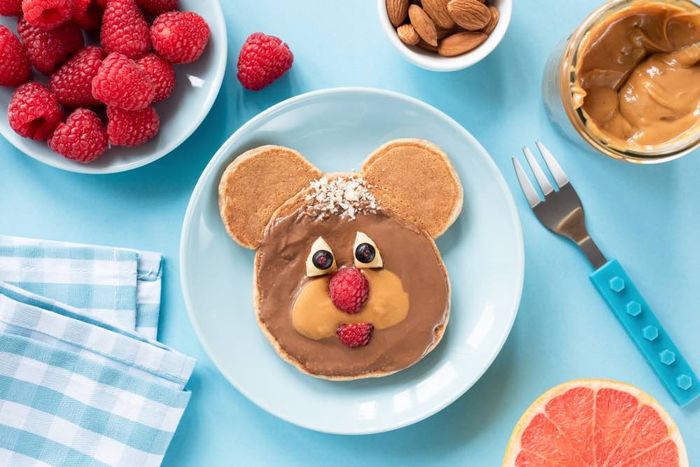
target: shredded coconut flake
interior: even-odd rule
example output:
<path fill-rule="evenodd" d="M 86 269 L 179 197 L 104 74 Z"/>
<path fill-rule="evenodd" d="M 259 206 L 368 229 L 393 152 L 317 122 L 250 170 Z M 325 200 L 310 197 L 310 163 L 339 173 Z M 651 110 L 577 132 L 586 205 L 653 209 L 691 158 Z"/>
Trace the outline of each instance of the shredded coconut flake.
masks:
<path fill-rule="evenodd" d="M 354 220 L 358 214 L 364 214 L 375 213 L 379 208 L 376 199 L 370 190 L 370 187 L 364 179 L 354 176 L 339 176 L 329 180 L 324 178 L 310 182 L 310 192 L 306 197 L 308 206 L 305 212 L 320 221 L 333 215 Z"/>

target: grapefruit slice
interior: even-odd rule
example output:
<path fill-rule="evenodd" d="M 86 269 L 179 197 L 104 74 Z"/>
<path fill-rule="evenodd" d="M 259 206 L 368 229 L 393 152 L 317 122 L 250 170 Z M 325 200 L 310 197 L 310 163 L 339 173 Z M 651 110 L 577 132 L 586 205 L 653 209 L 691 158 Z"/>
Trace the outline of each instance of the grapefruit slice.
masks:
<path fill-rule="evenodd" d="M 518 422 L 509 441 L 504 461 L 504 467 L 685 467 L 689 466 L 686 450 L 680 433 L 671 417 L 652 397 L 635 387 L 622 383 L 603 380 L 575 380 L 550 389 L 531 405 Z"/>

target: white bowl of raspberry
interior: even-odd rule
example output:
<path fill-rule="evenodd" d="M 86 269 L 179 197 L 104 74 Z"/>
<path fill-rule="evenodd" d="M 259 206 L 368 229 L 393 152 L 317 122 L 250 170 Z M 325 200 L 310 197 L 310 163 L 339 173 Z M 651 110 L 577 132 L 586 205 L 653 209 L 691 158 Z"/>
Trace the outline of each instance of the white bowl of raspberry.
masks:
<path fill-rule="evenodd" d="M 198 128 L 211 109 L 222 85 L 227 59 L 227 36 L 223 13 L 218 0 L 111 0 L 105 10 L 106 0 L 75 0 L 71 11 L 61 11 L 56 5 L 71 3 L 52 0 L 26 0 L 22 6 L 32 5 L 32 18 L 27 11 L 19 22 L 13 11 L 0 11 L 0 86 L 0 133 L 21 152 L 45 164 L 68 171 L 93 174 L 106 174 L 128 171 L 151 163 L 172 152 Z M 43 6 L 48 10 L 46 15 L 36 14 Z"/>

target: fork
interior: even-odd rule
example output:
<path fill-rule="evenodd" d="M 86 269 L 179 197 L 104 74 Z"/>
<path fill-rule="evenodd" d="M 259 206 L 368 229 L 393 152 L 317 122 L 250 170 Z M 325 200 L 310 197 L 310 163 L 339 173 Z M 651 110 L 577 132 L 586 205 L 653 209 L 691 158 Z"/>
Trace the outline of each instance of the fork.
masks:
<path fill-rule="evenodd" d="M 535 143 L 556 185 L 555 189 L 529 147 L 523 148 L 524 155 L 544 196 L 540 197 L 518 159 L 514 157 L 513 162 L 519 184 L 532 210 L 543 225 L 551 231 L 572 241 L 581 249 L 595 269 L 589 278 L 674 400 L 679 406 L 686 406 L 700 395 L 700 383 L 691 368 L 661 324 L 628 275 L 617 260 L 607 260 L 587 231 L 584 210 L 581 200 L 567 176 L 551 152 L 540 142 Z"/>

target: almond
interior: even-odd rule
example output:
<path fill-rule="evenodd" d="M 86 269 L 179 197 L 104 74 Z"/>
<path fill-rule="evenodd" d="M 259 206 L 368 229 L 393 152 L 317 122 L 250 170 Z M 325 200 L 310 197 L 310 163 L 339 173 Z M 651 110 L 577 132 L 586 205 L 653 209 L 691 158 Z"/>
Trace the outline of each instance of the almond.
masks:
<path fill-rule="evenodd" d="M 404 44 L 412 46 L 416 45 L 420 42 L 420 38 L 411 24 L 403 24 L 397 29 L 397 33 L 400 39 Z"/>
<path fill-rule="evenodd" d="M 425 11 L 433 20 L 438 27 L 444 29 L 450 29 L 454 28 L 455 24 L 454 20 L 451 17 L 447 9 L 447 4 L 449 0 L 422 0 L 422 6 Z"/>
<path fill-rule="evenodd" d="M 498 9 L 494 6 L 490 6 L 489 8 L 491 12 L 491 20 L 483 30 L 484 34 L 491 34 L 497 25 L 500 18 L 500 13 Z"/>
<path fill-rule="evenodd" d="M 396 27 L 400 26 L 406 19 L 409 4 L 409 0 L 386 0 L 386 7 L 389 19 L 393 26 Z"/>
<path fill-rule="evenodd" d="M 438 49 L 438 53 L 443 56 L 450 57 L 460 55 L 468 52 L 478 47 L 488 38 L 488 35 L 482 32 L 460 32 L 447 37 L 441 41 Z"/>
<path fill-rule="evenodd" d="M 487 26 L 491 20 L 491 11 L 488 6 L 478 0 L 450 0 L 447 7 L 450 15 L 457 24 L 468 31 L 477 31 Z"/>
<path fill-rule="evenodd" d="M 418 35 L 427 43 L 434 46 L 437 46 L 437 32 L 435 24 L 426 12 L 419 6 L 415 4 L 411 4 L 408 10 L 408 14 L 410 21 Z"/>

